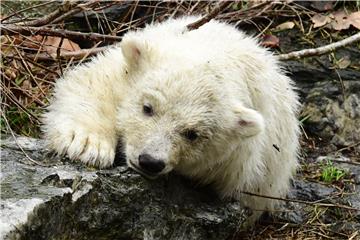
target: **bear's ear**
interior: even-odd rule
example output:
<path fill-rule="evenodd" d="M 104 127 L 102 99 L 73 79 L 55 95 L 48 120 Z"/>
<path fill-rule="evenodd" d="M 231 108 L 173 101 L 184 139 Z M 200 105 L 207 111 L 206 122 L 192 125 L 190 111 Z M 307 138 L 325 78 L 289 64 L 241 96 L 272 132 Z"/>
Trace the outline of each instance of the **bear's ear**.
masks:
<path fill-rule="evenodd" d="M 248 137 L 254 136 L 258 134 L 264 130 L 265 126 L 264 120 L 261 114 L 255 110 L 241 106 L 237 106 L 234 111 L 235 112 L 236 120 L 236 127 L 237 131 L 241 136 Z"/>
<path fill-rule="evenodd" d="M 138 37 L 131 35 L 126 35 L 123 39 L 120 45 L 126 63 L 128 67 L 128 70 L 132 71 L 137 70 L 144 64 L 149 63 L 150 59 L 150 53 L 152 50 L 147 42 L 147 41 L 138 38 Z"/>

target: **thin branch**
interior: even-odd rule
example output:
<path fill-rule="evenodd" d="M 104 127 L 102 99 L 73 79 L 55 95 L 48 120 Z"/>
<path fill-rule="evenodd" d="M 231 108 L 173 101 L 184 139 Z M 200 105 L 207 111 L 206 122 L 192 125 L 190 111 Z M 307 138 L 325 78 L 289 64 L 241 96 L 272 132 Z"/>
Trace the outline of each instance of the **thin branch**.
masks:
<path fill-rule="evenodd" d="M 95 33 L 85 33 L 67 30 L 57 29 L 51 29 L 43 27 L 35 27 L 19 26 L 12 24 L 0 24 L 1 32 L 2 35 L 13 35 L 20 34 L 28 36 L 38 35 L 47 36 L 54 36 L 68 38 L 68 39 L 85 40 L 99 41 L 110 42 L 120 41 L 123 37 L 116 36 L 106 35 Z"/>
<path fill-rule="evenodd" d="M 54 3 L 55 2 L 57 2 L 57 0 L 53 0 L 53 1 L 41 3 L 41 4 L 36 5 L 28 7 L 29 8 L 22 9 L 7 16 L 6 16 L 0 20 L 1 24 L 2 23 L 5 21 L 6 21 L 11 18 L 18 15 L 23 12 L 36 8 L 41 7 L 39 6 L 43 6 Z M 10 21 L 12 22 L 5 22 L 9 24 L 10 23 L 14 23 L 14 21 Z M 18 22 L 20 21 L 15 21 Z"/>
<path fill-rule="evenodd" d="M 222 1 L 209 13 L 205 16 L 197 21 L 186 26 L 189 31 L 197 29 L 201 26 L 208 22 L 215 17 L 222 11 L 228 7 L 228 6 L 234 2 L 230 1 Z"/>
<path fill-rule="evenodd" d="M 347 209 L 347 210 L 360 211 L 360 209 L 351 207 L 349 206 L 339 204 L 323 203 L 308 201 L 294 199 L 290 199 L 277 197 L 262 195 L 249 192 L 240 192 L 247 195 L 253 196 L 270 199 L 278 200 L 288 202 L 294 202 L 302 204 L 317 206 L 328 207 L 333 207 Z"/>
<path fill-rule="evenodd" d="M 99 47 L 95 48 L 87 49 L 83 49 L 76 51 L 69 52 L 67 51 L 60 51 L 60 54 L 54 53 L 50 54 L 46 53 L 36 54 L 26 54 L 26 57 L 31 59 L 35 59 L 41 61 L 54 61 L 60 59 L 68 60 L 73 58 L 74 60 L 78 60 L 83 58 L 86 57 L 94 55 L 104 51 L 105 50 L 109 48 L 107 47 Z M 13 56 L 8 56 L 11 57 Z"/>
<path fill-rule="evenodd" d="M 97 4 L 100 2 L 98 1 L 92 1 L 88 2 L 85 2 L 87 3 L 77 5 L 76 8 L 74 8 L 63 14 L 64 15 L 59 16 L 50 22 L 52 24 L 58 23 L 69 17 L 74 15 L 82 11 L 84 11 L 84 9 L 91 7 L 95 4 Z"/>
<path fill-rule="evenodd" d="M 38 26 L 42 26 L 46 25 L 61 15 L 62 15 L 67 12 L 71 9 L 76 6 L 77 5 L 75 5 L 69 1 L 64 1 L 56 10 L 49 14 L 41 18 L 30 21 L 28 21 L 22 22 L 17 25 L 22 26 L 31 26 L 35 27 Z"/>
<path fill-rule="evenodd" d="M 13 103 L 18 107 L 23 110 L 26 114 L 36 120 L 37 124 L 40 124 L 41 121 L 32 113 L 23 106 L 17 99 L 13 92 L 7 88 L 6 87 L 2 81 L 0 83 L 0 88 L 2 93 Z M 6 75 L 2 72 L 0 72 L 0 75 L 6 78 Z"/>
<path fill-rule="evenodd" d="M 17 138 L 12 130 L 10 125 L 5 115 L 1 109 L 0 111 L 0 115 L 2 115 L 2 120 L 3 118 L 5 122 L 7 127 L 11 134 L 17 145 L 28 160 L 33 163 L 37 165 L 43 166 L 44 167 L 48 167 L 48 165 L 46 165 L 35 160 L 30 157 L 22 147 L 19 143 L 17 139 Z"/>
<path fill-rule="evenodd" d="M 333 51 L 337 49 L 353 43 L 359 42 L 360 40 L 360 33 L 358 33 L 354 35 L 337 42 L 317 48 L 314 48 L 297 51 L 292 52 L 285 54 L 281 54 L 277 56 L 279 60 L 286 60 L 297 59 L 305 57 L 316 56 L 325 54 Z"/>
<path fill-rule="evenodd" d="M 34 58 L 36 61 L 36 54 L 32 55 L 28 54 L 25 54 L 21 56 L 27 59 L 25 60 L 36 66 L 48 72 L 50 72 L 56 75 L 58 79 L 60 77 L 59 73 L 58 73 L 55 71 L 38 63 L 33 60 Z M 10 58 L 18 60 L 20 60 L 22 59 L 18 56 L 11 54 L 12 55 L 7 55 L 3 57 L 6 58 Z M 47 81 L 43 79 L 44 82 L 50 83 L 52 82 Z M 28 57 L 31 56 L 32 56 L 32 58 Z"/>

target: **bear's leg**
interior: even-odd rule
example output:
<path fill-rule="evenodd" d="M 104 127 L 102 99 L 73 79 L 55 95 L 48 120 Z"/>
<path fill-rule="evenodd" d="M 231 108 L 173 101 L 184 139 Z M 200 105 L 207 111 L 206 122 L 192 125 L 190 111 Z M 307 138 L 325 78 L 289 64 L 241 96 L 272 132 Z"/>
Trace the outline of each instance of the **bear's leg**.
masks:
<path fill-rule="evenodd" d="M 114 86 L 114 82 L 109 75 L 105 75 L 104 71 L 98 70 L 95 72 L 89 67 L 71 72 L 64 78 L 59 80 L 55 87 L 54 100 L 44 115 L 43 122 L 44 123 L 43 130 L 48 146 L 59 154 L 67 154 L 70 159 L 80 160 L 89 165 L 98 166 L 101 168 L 109 167 L 113 164 L 117 142 L 116 121 L 116 109 L 119 95 L 115 93 L 115 89 L 121 86 Z"/>

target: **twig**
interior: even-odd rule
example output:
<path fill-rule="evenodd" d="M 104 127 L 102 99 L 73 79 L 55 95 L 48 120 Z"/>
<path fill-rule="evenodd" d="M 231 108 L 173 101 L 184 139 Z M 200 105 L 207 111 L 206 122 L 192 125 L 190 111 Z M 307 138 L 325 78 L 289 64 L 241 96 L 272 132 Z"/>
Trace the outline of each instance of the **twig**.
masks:
<path fill-rule="evenodd" d="M 1 19 L 0 21 L 2 24 L 5 20 L 6 21 L 14 16 L 18 15 L 23 12 L 36 8 L 41 7 L 39 6 L 43 6 L 54 3 L 55 2 L 57 2 L 57 0 L 53 0 L 53 1 L 41 3 L 41 4 L 31 6 L 27 8 L 23 9 L 22 9 L 7 16 Z M 12 22 L 6 22 L 9 23 L 14 23 L 14 21 L 10 21 Z M 17 20 L 16 22 L 18 22 Z"/>
<path fill-rule="evenodd" d="M 223 10 L 233 3 L 232 1 L 222 1 L 209 13 L 205 16 L 197 21 L 186 26 L 189 31 L 197 29 L 201 26 L 208 22 L 215 17 Z"/>
<path fill-rule="evenodd" d="M 28 21 L 22 22 L 17 25 L 21 26 L 34 26 L 34 27 L 38 26 L 42 26 L 46 25 L 56 18 L 72 9 L 75 5 L 69 1 L 64 1 L 61 5 L 60 7 L 59 7 L 53 12 L 41 18 L 30 21 Z"/>
<path fill-rule="evenodd" d="M 0 24 L 1 32 L 2 35 L 11 35 L 22 34 L 28 36 L 33 35 L 54 36 L 68 38 L 68 39 L 87 40 L 99 41 L 110 42 L 120 41 L 123 37 L 116 36 L 106 35 L 95 33 L 85 33 L 73 31 L 58 29 L 51 29 L 43 27 L 33 27 L 19 26 L 12 24 Z"/>
<path fill-rule="evenodd" d="M 27 159 L 31 162 L 37 165 L 39 165 L 43 167 L 48 167 L 48 165 L 41 163 L 31 158 L 22 147 L 17 140 L 17 139 L 14 133 L 11 128 L 9 123 L 5 115 L 1 109 L 0 111 L 1 115 L 2 115 L 5 122 L 10 132 L 16 143 Z"/>
<path fill-rule="evenodd" d="M 20 52 L 18 49 L 18 48 L 15 47 L 14 49 L 20 58 L 21 59 L 20 63 L 21 62 L 23 66 L 29 74 L 30 76 L 39 88 L 39 90 L 44 94 L 42 95 L 46 96 L 46 94 L 40 86 L 38 82 L 36 81 L 35 77 L 32 72 L 30 66 L 29 68 L 28 62 L 25 61 Z M 8 36 L 5 37 L 9 38 Z M 42 104 L 44 105 L 43 102 Z"/>
<path fill-rule="evenodd" d="M 360 166 L 360 163 L 359 162 L 347 161 L 335 159 L 331 159 L 332 162 L 335 162 L 347 164 L 351 165 Z"/>
<path fill-rule="evenodd" d="M 317 48 L 314 48 L 297 51 L 291 52 L 286 54 L 282 54 L 278 55 L 278 59 L 281 60 L 299 59 L 299 58 L 322 55 L 333 51 L 337 49 L 356 42 L 360 41 L 360 33 L 358 33 L 354 35 L 337 42 Z"/>
<path fill-rule="evenodd" d="M 338 204 L 323 203 L 307 201 L 294 199 L 289 199 L 277 197 L 262 195 L 249 192 L 241 192 L 241 193 L 249 195 L 254 196 L 271 199 L 283 201 L 288 202 L 294 202 L 309 205 L 327 207 L 335 207 L 340 208 L 357 211 L 360 211 L 360 209 L 351 207 L 349 206 Z"/>
<path fill-rule="evenodd" d="M 86 8 L 93 7 L 91 6 L 100 2 L 98 1 L 91 1 L 86 3 L 77 5 L 76 7 L 63 14 L 64 15 L 59 16 L 50 22 L 52 24 L 58 23 L 69 17 L 74 15 L 82 11 Z"/>
<path fill-rule="evenodd" d="M 32 64 L 42 69 L 52 73 L 56 75 L 58 79 L 60 77 L 59 73 L 58 73 L 55 71 L 38 63 L 32 60 L 35 59 L 36 61 L 36 55 L 34 55 L 32 59 L 31 57 L 30 59 L 29 54 L 24 54 L 23 57 Z M 7 55 L 3 57 L 8 58 L 10 58 L 18 60 L 21 60 L 21 58 L 17 56 L 12 54 L 13 55 Z M 43 81 L 47 83 L 52 83 L 50 82 L 43 79 Z"/>
<path fill-rule="evenodd" d="M 107 49 L 109 47 L 99 47 L 95 48 L 87 49 L 82 49 L 77 51 L 69 52 L 65 51 L 61 51 L 59 55 L 55 53 L 49 54 L 45 53 L 39 54 L 26 54 L 26 58 L 34 59 L 42 61 L 54 61 L 58 59 L 63 59 L 67 60 L 72 58 L 76 60 L 82 59 L 82 58 L 94 55 L 103 51 Z"/>
<path fill-rule="evenodd" d="M 348 146 L 342 148 L 334 152 L 337 153 L 341 152 L 345 150 L 349 150 L 349 148 L 356 147 L 358 145 L 360 145 L 360 141 L 358 142 L 356 142 Z M 359 164 L 360 166 L 360 163 Z"/>
<path fill-rule="evenodd" d="M 6 87 L 3 81 L 0 82 L 0 87 L 1 93 L 5 95 L 8 99 L 18 107 L 24 111 L 30 117 L 31 117 L 36 120 L 37 124 L 40 124 L 41 121 L 32 113 L 23 106 L 17 99 L 13 92 L 7 88 Z M 4 77 L 5 78 L 7 78 L 5 74 L 2 72 L 0 72 L 0 75 Z"/>
<path fill-rule="evenodd" d="M 60 71 L 62 77 L 63 74 L 63 70 L 61 64 L 61 60 L 60 55 L 61 51 L 61 47 L 63 43 L 64 38 L 62 37 L 57 47 L 56 53 L 56 57 L 58 60 L 58 64 Z"/>
<path fill-rule="evenodd" d="M 92 49 L 93 49 L 97 48 L 100 43 L 100 42 L 96 44 L 90 49 L 89 50 L 86 54 L 85 52 L 85 54 L 80 60 L 77 64 L 78 67 L 90 54 Z M 106 48 L 107 47 L 103 48 L 105 50 Z M 72 57 L 71 59 L 73 59 Z"/>

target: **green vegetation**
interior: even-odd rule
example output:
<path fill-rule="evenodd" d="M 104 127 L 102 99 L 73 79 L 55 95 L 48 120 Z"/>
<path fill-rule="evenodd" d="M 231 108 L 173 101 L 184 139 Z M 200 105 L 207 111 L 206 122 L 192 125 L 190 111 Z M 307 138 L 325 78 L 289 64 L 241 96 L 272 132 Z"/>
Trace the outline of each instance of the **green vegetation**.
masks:
<path fill-rule="evenodd" d="M 346 175 L 346 171 L 335 166 L 333 164 L 329 159 L 326 164 L 323 166 L 321 174 L 321 180 L 328 183 L 331 183 L 335 181 L 338 181 Z"/>

